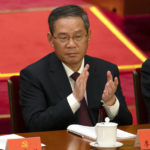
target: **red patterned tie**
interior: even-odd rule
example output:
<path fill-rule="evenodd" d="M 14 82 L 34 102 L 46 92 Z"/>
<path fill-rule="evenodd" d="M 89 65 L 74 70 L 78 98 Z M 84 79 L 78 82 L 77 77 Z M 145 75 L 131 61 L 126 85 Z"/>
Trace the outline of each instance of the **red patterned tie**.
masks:
<path fill-rule="evenodd" d="M 103 107 L 100 109 L 99 110 L 98 122 L 105 122 L 105 119 L 107 116 L 105 109 Z"/>
<path fill-rule="evenodd" d="M 79 111 L 78 109 L 78 113 L 79 121 L 81 125 L 92 126 L 92 125 L 89 115 L 86 102 L 85 98 L 84 97 L 81 101 Z M 76 72 L 72 74 L 71 77 L 75 82 L 76 80 L 79 76 L 80 74 L 77 72 Z"/>

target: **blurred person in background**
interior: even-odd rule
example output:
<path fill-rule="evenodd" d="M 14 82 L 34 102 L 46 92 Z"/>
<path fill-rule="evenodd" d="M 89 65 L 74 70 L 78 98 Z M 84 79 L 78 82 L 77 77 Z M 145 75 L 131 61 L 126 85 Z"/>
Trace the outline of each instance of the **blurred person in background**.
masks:
<path fill-rule="evenodd" d="M 142 93 L 144 97 L 145 103 L 147 108 L 148 116 L 148 121 L 150 124 L 150 58 L 148 58 L 143 64 L 141 70 L 141 83 Z"/>

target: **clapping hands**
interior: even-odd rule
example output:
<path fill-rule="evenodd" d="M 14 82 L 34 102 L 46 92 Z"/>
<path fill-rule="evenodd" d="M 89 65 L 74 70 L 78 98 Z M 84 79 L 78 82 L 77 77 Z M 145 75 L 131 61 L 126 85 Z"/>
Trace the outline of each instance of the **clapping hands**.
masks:
<path fill-rule="evenodd" d="M 118 78 L 116 77 L 115 76 L 114 81 L 112 75 L 110 71 L 107 71 L 107 82 L 106 82 L 104 90 L 102 96 L 102 100 L 104 101 L 105 105 L 110 106 L 114 104 L 116 100 L 115 93 L 117 89 L 118 83 Z"/>

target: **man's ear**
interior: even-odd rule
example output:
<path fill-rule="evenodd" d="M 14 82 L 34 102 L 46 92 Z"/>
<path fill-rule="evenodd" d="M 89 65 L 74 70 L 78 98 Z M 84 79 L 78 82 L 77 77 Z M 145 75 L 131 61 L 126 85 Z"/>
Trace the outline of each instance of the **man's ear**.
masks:
<path fill-rule="evenodd" d="M 49 42 L 52 47 L 54 46 L 53 42 L 53 38 L 51 33 L 49 31 L 47 34 L 47 38 Z"/>
<path fill-rule="evenodd" d="M 91 38 L 91 30 L 89 28 L 88 33 L 88 44 L 90 42 Z"/>

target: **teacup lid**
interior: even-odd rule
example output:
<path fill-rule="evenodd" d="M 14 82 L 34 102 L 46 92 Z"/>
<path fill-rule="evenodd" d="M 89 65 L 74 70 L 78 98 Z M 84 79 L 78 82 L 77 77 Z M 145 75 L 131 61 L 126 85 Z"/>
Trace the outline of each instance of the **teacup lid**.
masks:
<path fill-rule="evenodd" d="M 109 123 L 110 121 L 109 117 L 106 117 L 105 119 L 105 123 Z"/>
<path fill-rule="evenodd" d="M 110 118 L 108 117 L 106 117 L 105 120 L 105 122 L 97 123 L 98 127 L 99 125 L 102 126 L 117 126 L 119 124 L 112 122 L 110 122 Z"/>

